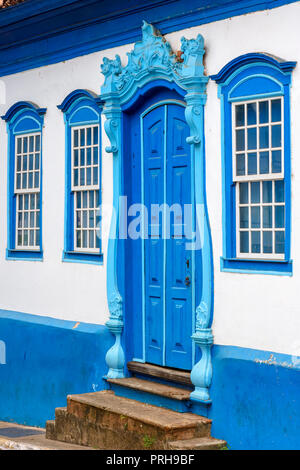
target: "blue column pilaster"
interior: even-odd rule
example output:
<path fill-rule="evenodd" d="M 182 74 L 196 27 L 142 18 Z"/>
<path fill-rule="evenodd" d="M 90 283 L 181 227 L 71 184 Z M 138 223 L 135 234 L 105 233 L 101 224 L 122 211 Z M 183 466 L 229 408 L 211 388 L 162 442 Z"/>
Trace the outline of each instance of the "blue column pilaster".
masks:
<path fill-rule="evenodd" d="M 210 386 L 212 377 L 211 348 L 213 341 L 212 331 L 210 327 L 213 313 L 213 269 L 212 246 L 206 197 L 204 116 L 204 109 L 207 97 L 206 88 L 208 77 L 204 76 L 203 58 L 204 52 L 204 41 L 202 36 L 198 35 L 197 39 L 191 40 L 182 39 L 182 47 L 184 64 L 182 69 L 180 83 L 186 88 L 187 92 L 185 96 L 186 106 L 185 116 L 190 129 L 190 135 L 186 140 L 191 146 L 191 155 L 194 161 L 195 175 L 195 186 L 196 222 L 200 236 L 201 242 L 202 268 L 202 295 L 200 303 L 197 307 L 195 313 L 196 319 L 195 323 L 196 327 L 192 339 L 197 347 L 201 349 L 201 358 L 194 366 L 191 373 L 191 380 L 196 389 L 190 395 L 191 399 L 209 404 L 211 402 L 208 390 Z"/>
<path fill-rule="evenodd" d="M 106 355 L 106 362 L 109 369 L 107 375 L 108 378 L 124 378 L 124 373 L 125 357 L 121 342 L 121 336 L 124 328 L 123 313 L 123 300 L 118 288 L 117 267 L 119 228 L 119 197 L 121 193 L 121 153 L 120 149 L 121 141 L 121 120 L 122 116 L 121 109 L 117 100 L 107 100 L 103 113 L 106 118 L 104 126 L 111 145 L 105 149 L 107 153 L 112 153 L 113 159 L 113 212 L 112 216 L 108 243 L 107 264 L 107 294 L 110 316 L 106 326 L 115 337 L 115 343 L 108 351 Z"/>
<path fill-rule="evenodd" d="M 213 312 L 213 271 L 212 248 L 208 214 L 206 201 L 205 178 L 204 125 L 204 107 L 206 100 L 206 96 L 195 84 L 193 89 L 190 89 L 185 98 L 187 103 L 186 114 L 186 119 L 190 126 L 191 132 L 191 136 L 187 140 L 192 146 L 192 155 L 194 159 L 195 179 L 196 221 L 200 235 L 201 243 L 202 267 L 202 295 L 200 304 L 196 307 L 196 328 L 192 338 L 196 346 L 200 348 L 201 352 L 201 358 L 199 362 L 194 365 L 191 374 L 191 381 L 195 385 L 195 389 L 191 394 L 191 399 L 203 402 L 210 403 L 210 399 L 208 390 L 212 380 L 211 347 L 213 341 L 213 337 L 211 328 L 209 328 Z"/>

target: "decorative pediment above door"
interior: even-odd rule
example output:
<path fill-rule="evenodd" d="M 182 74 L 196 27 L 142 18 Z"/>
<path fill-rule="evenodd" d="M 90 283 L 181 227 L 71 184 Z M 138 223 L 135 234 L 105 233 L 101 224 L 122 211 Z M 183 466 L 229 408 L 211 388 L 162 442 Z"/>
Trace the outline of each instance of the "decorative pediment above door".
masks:
<path fill-rule="evenodd" d="M 141 87 L 150 80 L 161 78 L 178 83 L 184 89 L 188 89 L 188 83 L 185 83 L 186 79 L 191 78 L 201 78 L 205 89 L 208 78 L 204 76 L 203 56 L 205 52 L 204 47 L 204 39 L 199 33 L 197 38 L 188 40 L 183 37 L 181 40 L 181 50 L 176 54 L 173 52 L 170 45 L 160 33 L 155 29 L 153 25 L 149 24 L 144 21 L 142 28 L 143 39 L 135 44 L 133 50 L 127 54 L 128 58 L 128 64 L 122 67 L 120 56 L 116 55 L 115 59 L 104 58 L 101 67 L 102 72 L 105 77 L 105 81 L 101 91 L 101 95 L 116 93 L 119 95 L 119 99 L 123 102 L 135 93 L 137 87 Z"/>

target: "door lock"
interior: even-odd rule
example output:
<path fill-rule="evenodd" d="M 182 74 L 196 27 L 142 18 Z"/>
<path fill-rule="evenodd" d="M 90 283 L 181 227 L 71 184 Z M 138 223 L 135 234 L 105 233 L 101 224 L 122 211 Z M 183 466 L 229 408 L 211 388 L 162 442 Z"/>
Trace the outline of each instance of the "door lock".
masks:
<path fill-rule="evenodd" d="M 185 285 L 188 286 L 190 285 L 190 279 L 188 275 L 185 279 Z"/>

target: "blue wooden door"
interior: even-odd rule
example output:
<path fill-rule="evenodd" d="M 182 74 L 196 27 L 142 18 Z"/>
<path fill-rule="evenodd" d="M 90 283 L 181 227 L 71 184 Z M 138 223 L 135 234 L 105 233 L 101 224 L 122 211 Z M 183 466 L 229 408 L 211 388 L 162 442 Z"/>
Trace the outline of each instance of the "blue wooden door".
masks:
<path fill-rule="evenodd" d="M 144 298 L 145 320 L 144 334 L 146 362 L 184 369 L 192 369 L 192 296 L 194 284 L 191 253 L 186 247 L 185 224 L 192 222 L 185 219 L 185 214 L 191 215 L 192 193 L 190 148 L 186 142 L 189 133 L 184 114 L 184 107 L 177 104 L 165 104 L 154 108 L 143 117 L 142 130 L 142 162 L 143 182 L 142 187 L 144 203 L 147 209 L 149 222 L 148 237 L 144 242 Z"/>

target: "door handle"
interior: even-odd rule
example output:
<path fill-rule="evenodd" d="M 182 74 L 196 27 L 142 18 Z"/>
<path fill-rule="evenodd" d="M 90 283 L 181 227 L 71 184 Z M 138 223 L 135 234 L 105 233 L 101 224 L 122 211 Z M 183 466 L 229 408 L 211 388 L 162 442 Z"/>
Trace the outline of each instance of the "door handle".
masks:
<path fill-rule="evenodd" d="M 188 286 L 189 286 L 191 282 L 190 283 L 190 278 L 188 275 L 185 279 L 185 285 Z"/>

